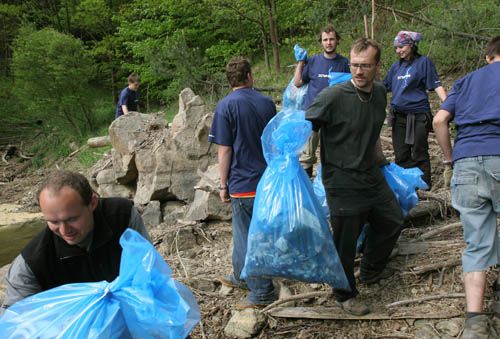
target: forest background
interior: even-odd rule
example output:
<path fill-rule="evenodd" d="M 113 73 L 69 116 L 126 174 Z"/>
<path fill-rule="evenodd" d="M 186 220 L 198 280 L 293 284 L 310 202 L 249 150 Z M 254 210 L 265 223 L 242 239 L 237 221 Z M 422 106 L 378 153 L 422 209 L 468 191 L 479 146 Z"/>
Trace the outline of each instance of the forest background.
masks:
<path fill-rule="evenodd" d="M 0 146 L 24 141 L 35 156 L 32 160 L 34 167 L 41 167 L 47 159 L 67 156 L 74 147 L 85 143 L 88 137 L 105 134 L 114 117 L 114 110 L 120 90 L 127 85 L 127 75 L 134 71 L 141 75 L 141 112 L 163 111 L 169 122 L 177 111 L 178 94 L 184 87 L 190 87 L 212 105 L 230 90 L 225 79 L 224 66 L 231 57 L 241 55 L 248 57 L 254 65 L 255 86 L 278 100 L 294 72 L 293 45 L 299 43 L 308 50 L 310 55 L 321 51 L 317 38 L 319 29 L 331 22 L 342 36 L 338 52 L 347 57 L 351 42 L 364 35 L 372 36 L 382 44 L 382 77 L 396 58 L 392 45 L 395 34 L 400 30 L 422 31 L 424 38 L 418 50 L 433 60 L 441 77 L 451 80 L 484 65 L 483 47 L 489 39 L 500 34 L 500 0 L 427 0 L 401 1 L 391 0 L 240 0 L 0 0 Z M 83 164 L 90 165 L 100 156 L 90 151 L 77 155 Z"/>

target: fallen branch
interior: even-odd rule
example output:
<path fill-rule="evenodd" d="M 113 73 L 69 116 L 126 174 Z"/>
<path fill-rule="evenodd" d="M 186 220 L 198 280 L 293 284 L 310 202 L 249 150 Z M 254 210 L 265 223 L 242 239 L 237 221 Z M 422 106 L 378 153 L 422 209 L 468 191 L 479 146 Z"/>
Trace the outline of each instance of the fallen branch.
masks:
<path fill-rule="evenodd" d="M 440 234 L 458 229 L 462 227 L 462 226 L 461 222 L 457 222 L 455 223 L 449 224 L 432 230 L 421 235 L 420 237 L 423 241 L 424 240 L 428 239 Z"/>
<path fill-rule="evenodd" d="M 274 317 L 290 318 L 311 319 L 343 320 L 386 320 L 409 319 L 447 319 L 460 316 L 461 312 L 459 311 L 453 312 L 449 311 L 441 313 L 431 313 L 419 314 L 413 312 L 409 314 L 396 314 L 372 313 L 362 316 L 355 316 L 345 312 L 339 308 L 333 307 L 278 307 L 266 313 Z"/>
<path fill-rule="evenodd" d="M 442 262 L 414 267 L 411 272 L 405 272 L 401 274 L 425 274 L 425 273 L 438 270 L 442 268 L 452 267 L 457 266 L 461 264 L 461 259 L 459 258 L 455 258 Z"/>
<path fill-rule="evenodd" d="M 266 312 L 274 308 L 279 305 L 292 301 L 307 299 L 317 297 L 321 297 L 328 296 L 332 293 L 331 292 L 319 291 L 317 292 L 312 292 L 294 295 L 284 298 L 278 300 L 267 306 L 263 309 L 262 308 L 261 312 Z"/>
<path fill-rule="evenodd" d="M 449 294 L 443 294 L 439 295 L 427 296 L 419 298 L 404 300 L 391 303 L 386 305 L 385 307 L 388 308 L 405 305 L 424 302 L 427 301 L 442 299 L 449 298 L 464 298 L 466 294 L 462 293 L 453 293 Z"/>
<path fill-rule="evenodd" d="M 87 145 L 92 148 L 97 148 L 106 146 L 111 144 L 110 136 L 108 135 L 106 136 L 97 137 L 89 138 L 87 141 Z"/>

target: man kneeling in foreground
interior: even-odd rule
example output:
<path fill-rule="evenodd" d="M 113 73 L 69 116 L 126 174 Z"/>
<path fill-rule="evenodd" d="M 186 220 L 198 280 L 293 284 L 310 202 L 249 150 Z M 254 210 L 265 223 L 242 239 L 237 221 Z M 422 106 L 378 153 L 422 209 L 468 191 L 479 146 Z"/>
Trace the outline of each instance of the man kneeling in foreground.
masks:
<path fill-rule="evenodd" d="M 138 212 L 131 201 L 121 198 L 99 198 L 83 175 L 67 171 L 57 171 L 47 175 L 38 192 L 38 197 L 40 208 L 47 225 L 22 251 L 13 261 L 6 278 L 7 286 L 3 309 L 7 308 L 16 302 L 29 296 L 67 283 L 92 282 L 106 280 L 110 282 L 118 276 L 122 250 L 119 240 L 123 232 L 129 227 L 137 231 L 145 238 L 150 241 L 148 233 Z"/>

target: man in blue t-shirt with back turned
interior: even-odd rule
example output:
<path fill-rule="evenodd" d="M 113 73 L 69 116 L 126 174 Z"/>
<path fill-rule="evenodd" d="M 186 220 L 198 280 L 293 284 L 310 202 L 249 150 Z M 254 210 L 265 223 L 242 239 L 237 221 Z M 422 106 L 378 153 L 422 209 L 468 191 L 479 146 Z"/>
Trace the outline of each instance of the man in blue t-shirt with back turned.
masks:
<path fill-rule="evenodd" d="M 349 63 L 348 59 L 335 52 L 340 39 L 340 34 L 329 24 L 321 30 L 319 34 L 319 41 L 323 49 L 323 53 L 315 55 L 308 59 L 306 49 L 295 47 L 295 57 L 298 63 L 294 75 L 294 85 L 297 87 L 308 84 L 308 89 L 304 99 L 303 110 L 307 110 L 319 93 L 324 89 L 328 87 L 329 73 L 334 72 L 350 73 Z M 318 133 L 313 131 L 308 143 L 300 157 L 300 161 L 309 176 L 312 176 L 313 167 L 317 159 L 315 154 L 319 141 L 319 137 Z"/>
<path fill-rule="evenodd" d="M 232 218 L 233 248 L 232 259 L 233 273 L 221 279 L 221 283 L 228 286 L 251 290 L 247 298 L 236 305 L 239 309 L 260 307 L 271 303 L 277 298 L 271 279 L 258 279 L 252 278 L 245 281 L 240 280 L 240 275 L 244 265 L 247 248 L 247 238 L 252 215 L 257 185 L 267 165 L 264 159 L 261 142 L 261 136 L 266 125 L 276 115 L 276 109 L 272 100 L 253 89 L 253 78 L 250 62 L 246 59 L 240 57 L 230 60 L 226 67 L 226 75 L 233 91 L 217 104 L 214 117 L 209 136 L 209 142 L 218 144 L 218 154 L 220 181 L 219 192 L 220 198 L 223 202 L 232 204 Z"/>
<path fill-rule="evenodd" d="M 438 142 L 443 152 L 445 169 L 443 173 L 445 184 L 449 185 L 451 180 L 452 206 L 460 212 L 460 219 L 463 226 L 466 246 L 462 256 L 463 277 L 465 288 L 466 302 L 465 325 L 461 339 L 498 338 L 500 333 L 496 333 L 490 322 L 488 314 L 484 312 L 483 306 L 487 277 L 486 271 L 491 267 L 500 264 L 500 241 L 497 228 L 497 219 L 500 214 L 500 42 L 499 35 L 487 44 L 486 59 L 488 65 L 473 72 L 456 81 L 451 91 L 432 122 Z M 500 273 L 493 285 L 495 300 L 492 305 L 492 311 L 500 318 Z M 457 131 L 453 151 L 450 140 L 449 123 L 452 119 L 455 123 Z"/>
<path fill-rule="evenodd" d="M 140 78 L 138 74 L 133 73 L 128 76 L 128 86 L 124 88 L 121 92 L 119 99 L 116 106 L 115 114 L 115 118 L 119 118 L 120 116 L 128 114 L 131 111 L 139 111 L 139 96 L 138 91 L 140 84 Z"/>

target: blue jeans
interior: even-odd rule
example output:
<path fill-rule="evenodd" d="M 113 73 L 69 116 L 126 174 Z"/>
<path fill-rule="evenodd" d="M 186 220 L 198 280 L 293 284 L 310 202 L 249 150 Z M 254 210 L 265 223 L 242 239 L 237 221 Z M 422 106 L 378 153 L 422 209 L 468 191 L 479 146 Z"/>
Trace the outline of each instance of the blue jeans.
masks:
<path fill-rule="evenodd" d="M 247 248 L 247 239 L 253 210 L 254 198 L 231 198 L 232 210 L 232 223 L 233 243 L 232 264 L 234 277 L 238 280 L 240 280 L 240 275 L 244 265 Z M 274 287 L 271 279 L 260 279 L 253 278 L 244 280 L 250 289 L 249 300 L 254 303 L 269 303 L 275 300 Z"/>
<path fill-rule="evenodd" d="M 500 249 L 497 225 L 497 218 L 500 214 L 500 156 L 478 156 L 469 158 L 460 159 L 454 163 L 453 177 L 451 181 L 452 201 L 453 207 L 460 212 L 460 218 L 464 228 L 464 239 L 466 243 L 466 247 L 462 256 L 462 263 L 464 272 L 478 272 L 483 271 L 492 266 L 500 263 Z"/>

